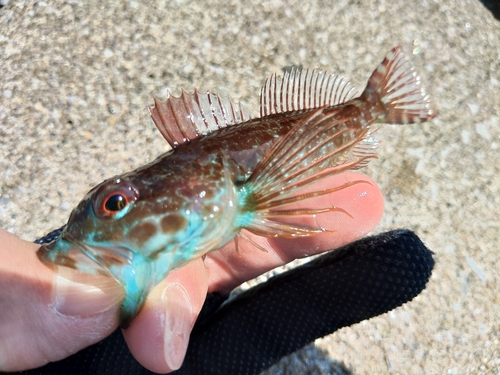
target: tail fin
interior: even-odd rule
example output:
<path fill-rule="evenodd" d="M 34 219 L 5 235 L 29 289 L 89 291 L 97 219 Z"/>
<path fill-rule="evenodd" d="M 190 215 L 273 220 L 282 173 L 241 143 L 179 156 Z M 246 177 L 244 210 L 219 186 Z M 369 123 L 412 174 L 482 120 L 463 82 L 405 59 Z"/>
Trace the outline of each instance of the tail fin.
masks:
<path fill-rule="evenodd" d="M 381 101 L 385 105 L 387 113 L 383 122 L 393 124 L 399 124 L 418 123 L 430 120 L 436 116 L 436 112 L 431 108 L 430 97 L 426 92 L 423 86 L 420 78 L 413 67 L 403 54 L 400 47 L 396 47 L 390 51 L 384 60 L 373 73 L 363 94 L 368 94 L 372 92 L 377 92 L 380 96 Z"/>
<path fill-rule="evenodd" d="M 426 121 L 434 117 L 435 113 L 430 106 L 429 98 L 422 86 L 420 79 L 410 64 L 404 57 L 399 47 L 392 50 L 372 75 L 362 97 L 347 103 L 313 109 L 297 122 L 289 132 L 274 143 L 272 147 L 257 165 L 245 185 L 244 210 L 254 213 L 251 222 L 244 228 L 257 235 L 269 237 L 289 237 L 312 236 L 329 230 L 318 225 L 307 226 L 291 220 L 295 217 L 311 217 L 330 212 L 339 212 L 349 215 L 347 211 L 335 206 L 317 207 L 312 199 L 324 196 L 346 188 L 354 184 L 369 183 L 363 180 L 346 181 L 343 185 L 308 191 L 303 189 L 322 179 L 348 171 L 362 168 L 374 156 L 379 142 L 372 137 L 374 130 L 370 127 L 371 123 L 353 120 L 359 113 L 357 104 L 364 103 L 371 121 L 377 121 L 379 114 L 384 123 L 410 123 Z M 309 200 L 311 206 L 299 209 L 295 204 Z M 322 89 L 329 86 L 311 84 L 305 86 Z M 267 106 L 264 113 L 273 113 L 275 106 Z M 383 103 L 385 113 L 381 113 L 377 99 Z M 278 103 L 271 94 L 272 103 Z M 276 87 L 272 80 L 271 86 Z M 304 94 L 300 98 L 307 98 Z"/>

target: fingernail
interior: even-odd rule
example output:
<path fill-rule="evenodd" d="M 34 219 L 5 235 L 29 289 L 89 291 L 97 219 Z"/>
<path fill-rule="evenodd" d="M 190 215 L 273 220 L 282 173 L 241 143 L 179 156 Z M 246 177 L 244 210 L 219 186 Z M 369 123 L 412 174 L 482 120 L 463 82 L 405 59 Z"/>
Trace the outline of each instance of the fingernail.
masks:
<path fill-rule="evenodd" d="M 85 316 L 97 314 L 103 312 L 120 303 L 123 299 L 125 295 L 124 288 L 113 279 L 106 276 L 86 274 L 66 267 L 56 266 L 56 278 L 53 299 L 53 306 L 55 310 L 61 314 L 69 316 Z"/>
<path fill-rule="evenodd" d="M 180 284 L 172 283 L 165 290 L 162 296 L 166 306 L 165 333 L 164 339 L 165 347 L 165 361 L 172 371 L 180 368 L 184 359 L 189 341 L 191 331 L 195 321 L 195 317 L 192 308 L 191 301 L 187 292 Z"/>

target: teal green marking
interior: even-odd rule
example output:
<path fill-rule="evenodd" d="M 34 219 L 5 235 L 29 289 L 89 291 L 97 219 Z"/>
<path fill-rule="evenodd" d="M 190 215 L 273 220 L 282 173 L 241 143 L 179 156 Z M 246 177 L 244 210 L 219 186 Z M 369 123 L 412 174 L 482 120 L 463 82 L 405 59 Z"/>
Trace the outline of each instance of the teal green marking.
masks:
<path fill-rule="evenodd" d="M 238 193 L 237 201 L 240 208 L 235 218 L 234 227 L 240 229 L 249 226 L 255 218 L 255 214 L 253 200 L 253 196 L 252 192 L 251 187 L 245 184 L 239 188 Z"/>
<path fill-rule="evenodd" d="M 126 266 L 110 267 L 109 271 L 115 278 L 120 280 L 126 291 L 126 296 L 122 303 L 120 314 L 120 321 L 123 326 L 127 326 L 137 314 L 142 306 L 147 296 L 150 286 L 155 281 L 151 279 L 153 268 L 149 260 L 137 254 L 136 255 L 131 264 Z"/>

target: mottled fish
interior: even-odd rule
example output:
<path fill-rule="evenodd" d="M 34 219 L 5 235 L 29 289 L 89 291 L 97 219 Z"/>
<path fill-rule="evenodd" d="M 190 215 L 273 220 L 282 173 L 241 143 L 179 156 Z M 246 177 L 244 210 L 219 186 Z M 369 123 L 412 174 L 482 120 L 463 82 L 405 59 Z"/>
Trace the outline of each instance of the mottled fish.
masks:
<path fill-rule="evenodd" d="M 183 92 L 179 98 L 169 97 L 164 103 L 155 98 L 155 106 L 149 108 L 154 122 L 172 149 L 151 163 L 130 172 L 108 179 L 91 190 L 73 211 L 60 237 L 52 243 L 42 246 L 38 253 L 41 261 L 72 267 L 85 273 L 110 275 L 125 288 L 126 294 L 121 311 L 121 325 L 126 326 L 140 310 L 148 293 L 173 269 L 224 245 L 238 236 L 251 241 L 241 230 L 268 237 L 289 237 L 310 236 L 324 232 L 325 228 L 290 223 L 290 217 L 319 214 L 334 211 L 347 212 L 337 207 L 289 208 L 292 203 L 331 193 L 353 183 L 301 194 L 296 192 L 323 178 L 363 167 L 374 154 L 378 142 L 371 136 L 373 123 L 405 124 L 423 122 L 436 116 L 419 77 L 398 47 L 392 50 L 372 74 L 366 88 L 359 97 L 353 98 L 355 91 L 352 85 L 344 79 L 318 71 L 292 69 L 279 78 L 275 74 L 267 80 L 261 91 L 260 117 L 251 119 L 240 106 L 209 92 L 188 94 Z"/>

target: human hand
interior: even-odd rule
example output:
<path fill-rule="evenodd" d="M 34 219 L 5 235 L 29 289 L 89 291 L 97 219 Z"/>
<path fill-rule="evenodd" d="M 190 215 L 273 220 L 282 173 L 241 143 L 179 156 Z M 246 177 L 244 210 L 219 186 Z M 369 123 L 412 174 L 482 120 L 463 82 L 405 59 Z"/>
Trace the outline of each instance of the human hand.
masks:
<path fill-rule="evenodd" d="M 333 205 L 345 209 L 352 217 L 336 212 L 321 215 L 322 226 L 337 228 L 335 232 L 327 232 L 313 237 L 293 239 L 271 239 L 248 235 L 268 252 L 259 251 L 249 242 L 240 239 L 237 253 L 233 241 L 220 249 L 209 254 L 204 260 L 198 259 L 179 269 L 172 271 L 166 279 L 153 290 L 140 313 L 123 334 L 134 357 L 149 370 L 166 373 L 179 368 L 184 358 L 189 340 L 189 335 L 205 299 L 207 292 L 227 293 L 242 282 L 294 259 L 312 255 L 339 247 L 362 237 L 376 226 L 381 217 L 383 208 L 383 198 L 375 183 L 366 177 L 352 173 L 326 179 L 313 187 L 318 190 L 324 184 L 331 186 L 345 183 L 346 178 L 352 181 L 362 179 L 370 183 L 352 185 L 328 196 L 316 198 L 315 206 Z M 0 240 L 3 272 L 8 276 L 1 282 L 7 314 L 0 318 L 0 330 L 3 347 L 0 351 L 0 369 L 6 371 L 19 370 L 43 365 L 46 362 L 61 359 L 107 336 L 117 327 L 119 303 L 123 296 L 123 290 L 109 278 L 83 275 L 63 268 L 57 270 L 59 275 L 78 282 L 90 283 L 94 286 L 84 288 L 79 284 L 62 283 L 65 298 L 54 298 L 56 281 L 56 276 L 47 266 L 40 263 L 35 254 L 38 246 L 21 240 L 3 231 Z"/>
<path fill-rule="evenodd" d="M 209 294 L 192 332 L 189 345 L 183 365 L 175 375 L 232 375 L 236 374 L 255 375 L 279 361 L 283 357 L 322 337 L 339 329 L 387 312 L 411 300 L 423 290 L 430 277 L 434 264 L 432 254 L 414 233 L 404 228 L 369 237 L 365 237 L 277 276 L 230 299 L 221 306 L 228 296 Z M 120 331 L 116 331 L 98 344 L 92 345 L 65 359 L 34 370 L 20 372 L 24 375 L 86 374 L 105 375 L 149 375 L 153 374 L 137 362 L 131 354 Z"/>
<path fill-rule="evenodd" d="M 356 184 L 332 194 L 300 203 L 302 207 L 323 207 L 334 206 L 343 208 L 353 217 L 337 212 L 321 215 L 321 225 L 327 228 L 335 228 L 335 232 L 326 232 L 317 236 L 289 239 L 278 238 L 272 239 L 245 233 L 255 242 L 267 251 L 258 250 L 251 242 L 239 239 L 237 252 L 233 240 L 219 250 L 209 253 L 204 260 L 200 259 L 190 262 L 187 266 L 170 273 L 166 280 L 154 289 L 141 312 L 124 333 L 125 339 L 134 357 L 144 366 L 152 371 L 163 373 L 178 369 L 183 361 L 189 340 L 189 335 L 204 302 L 207 293 L 227 294 L 240 284 L 265 272 L 296 259 L 317 254 L 337 248 L 364 236 L 375 227 L 381 218 L 383 210 L 383 197 L 375 183 L 367 177 L 354 173 L 347 173 L 318 183 L 309 189 L 319 190 L 326 187 L 339 186 L 348 181 L 364 180 L 369 183 Z M 304 218 L 303 223 L 313 225 L 310 218 Z"/>
<path fill-rule="evenodd" d="M 39 245 L 25 241 L 0 228 L 0 372 L 26 369 L 40 366 L 48 362 L 64 358 L 110 334 L 116 327 L 116 320 L 120 302 L 124 295 L 123 289 L 113 279 L 103 276 L 95 277 L 78 273 L 70 269 L 60 268 L 57 277 L 53 268 L 41 263 L 36 255 Z"/>

